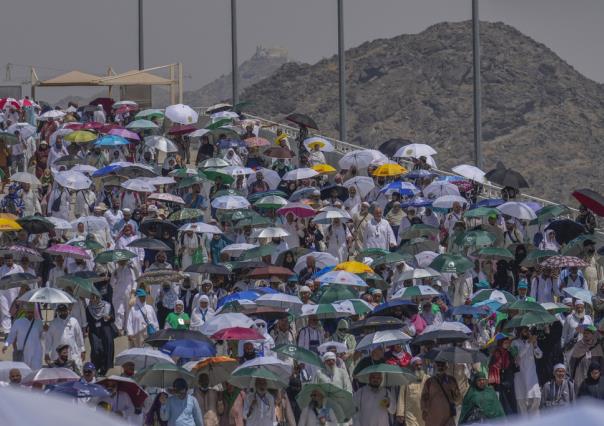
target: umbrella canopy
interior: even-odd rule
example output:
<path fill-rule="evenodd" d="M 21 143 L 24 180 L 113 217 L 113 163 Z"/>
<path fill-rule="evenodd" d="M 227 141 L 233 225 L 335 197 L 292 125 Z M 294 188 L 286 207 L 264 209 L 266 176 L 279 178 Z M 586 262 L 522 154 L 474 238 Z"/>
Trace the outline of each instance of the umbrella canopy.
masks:
<path fill-rule="evenodd" d="M 249 207 L 250 205 L 249 201 L 245 198 L 241 196 L 222 196 L 214 199 L 211 203 L 212 207 L 219 209 L 225 210 L 244 209 Z"/>
<path fill-rule="evenodd" d="M 490 300 L 498 301 L 502 304 L 515 302 L 517 300 L 515 296 L 508 292 L 504 290 L 486 289 L 481 289 L 472 295 L 471 299 L 473 304 Z"/>
<path fill-rule="evenodd" d="M 161 284 L 168 282 L 175 283 L 182 282 L 185 278 L 185 274 L 177 270 L 169 269 L 152 269 L 154 270 L 147 269 L 144 273 L 137 278 L 137 282 L 148 285 Z"/>
<path fill-rule="evenodd" d="M 349 179 L 342 184 L 349 190 L 349 193 L 352 186 L 356 187 L 357 193 L 363 198 L 375 187 L 375 183 L 371 177 L 363 176 L 356 176 Z"/>
<path fill-rule="evenodd" d="M 404 146 L 413 143 L 409 140 L 400 138 L 394 138 L 386 141 L 380 144 L 378 150 L 384 154 L 389 157 L 393 157 L 398 150 Z"/>
<path fill-rule="evenodd" d="M 172 249 L 166 244 L 163 241 L 152 238 L 140 238 L 133 241 L 127 245 L 127 247 L 140 248 L 154 250 L 171 251 Z"/>
<path fill-rule="evenodd" d="M 436 290 L 432 287 L 427 285 L 414 285 L 414 286 L 402 288 L 393 295 L 393 299 L 412 299 L 416 297 L 431 296 L 437 296 L 442 294 Z"/>
<path fill-rule="evenodd" d="M 315 121 L 309 116 L 305 114 L 299 113 L 293 113 L 288 115 L 285 119 L 296 124 L 312 129 L 318 130 L 318 127 Z"/>
<path fill-rule="evenodd" d="M 382 177 L 389 177 L 398 176 L 407 173 L 407 169 L 400 165 L 396 163 L 385 163 L 375 169 L 372 173 L 373 176 Z"/>
<path fill-rule="evenodd" d="M 473 350 L 470 350 L 459 347 L 450 347 L 446 348 L 433 350 L 428 356 L 435 361 L 442 361 L 454 364 L 465 364 L 484 363 L 488 362 L 488 357 L 481 352 Z"/>
<path fill-rule="evenodd" d="M 126 129 L 129 129 L 137 131 L 144 130 L 148 130 L 157 129 L 159 126 L 153 122 L 149 120 L 145 119 L 139 119 L 141 118 L 138 119 L 131 122 L 126 125 Z"/>
<path fill-rule="evenodd" d="M 569 214 L 570 214 L 570 210 L 567 206 L 563 205 L 551 205 L 543 207 L 536 212 L 537 218 L 530 223 L 533 224 L 542 224 L 549 223 L 552 219 Z"/>
<path fill-rule="evenodd" d="M 73 297 L 89 297 L 92 295 L 102 296 L 98 290 L 94 285 L 94 281 L 91 279 L 84 278 L 71 274 L 57 278 L 55 285 L 60 288 L 71 289 Z"/>
<path fill-rule="evenodd" d="M 487 217 L 493 215 L 500 216 L 501 212 L 495 208 L 489 207 L 477 207 L 469 210 L 465 212 L 464 217 L 467 218 L 476 218 Z"/>
<path fill-rule="evenodd" d="M 557 256 L 559 253 L 553 250 L 548 250 L 534 249 L 536 250 L 529 251 L 527 255 L 520 264 L 523 266 L 535 266 L 543 261 L 548 258 L 553 256 Z"/>
<path fill-rule="evenodd" d="M 243 389 L 253 388 L 255 384 L 256 378 L 265 379 L 267 383 L 267 387 L 271 389 L 279 389 L 287 387 L 289 383 L 287 379 L 271 371 L 264 368 L 259 368 L 247 367 L 236 371 L 229 377 L 228 382 L 234 386 Z"/>
<path fill-rule="evenodd" d="M 541 312 L 546 312 L 546 309 L 540 304 L 536 302 L 528 301 L 519 300 L 505 305 L 500 308 L 501 312 L 515 311 L 519 311 L 524 312 L 528 311 Z"/>
<path fill-rule="evenodd" d="M 14 273 L 12 274 L 8 274 L 0 278 L 0 289 L 5 290 L 12 288 L 15 288 L 23 286 L 26 286 L 37 283 L 37 277 L 33 275 L 26 273 Z"/>
<path fill-rule="evenodd" d="M 573 197 L 574 197 L 583 205 L 590 210 L 595 214 L 599 216 L 604 216 L 604 196 L 597 192 L 590 189 L 578 189 L 572 193 Z"/>
<path fill-rule="evenodd" d="M 313 399 L 311 395 L 319 393 L 323 395 L 323 406 L 328 409 L 332 410 L 336 418 L 329 422 L 336 420 L 339 422 L 345 423 L 349 421 L 355 413 L 356 409 L 352 393 L 339 387 L 329 383 L 313 384 L 307 383 L 303 385 L 302 389 L 296 397 L 299 407 L 307 407 L 312 406 Z"/>
<path fill-rule="evenodd" d="M 28 365 L 23 362 L 7 361 L 0 361 L 0 382 L 9 382 L 9 374 L 12 369 L 16 369 L 20 371 L 22 377 L 24 377 L 31 373 L 31 369 Z"/>
<path fill-rule="evenodd" d="M 311 256 L 315 259 L 315 266 L 320 269 L 329 266 L 334 266 L 338 263 L 338 259 L 329 253 L 325 252 L 312 252 L 298 258 L 294 267 L 294 272 L 299 273 L 306 267 L 307 262 L 307 258 Z"/>
<path fill-rule="evenodd" d="M 311 316 L 315 316 L 320 319 L 336 318 L 349 317 L 347 316 L 357 315 L 353 307 L 354 306 L 341 304 L 337 303 L 324 304 L 310 305 L 307 304 L 302 306 L 302 311 L 300 316 L 304 317 Z"/>
<path fill-rule="evenodd" d="M 185 201 L 180 197 L 179 196 L 167 193 L 152 193 L 146 198 L 149 200 L 154 200 L 172 203 L 184 205 Z"/>
<path fill-rule="evenodd" d="M 204 216 L 203 210 L 191 208 L 183 208 L 176 211 L 169 215 L 168 219 L 177 225 L 183 224 L 191 222 L 196 222 L 201 220 Z"/>
<path fill-rule="evenodd" d="M 211 338 L 215 340 L 237 341 L 246 340 L 251 340 L 262 341 L 266 338 L 259 332 L 256 329 L 239 327 L 232 327 L 230 328 L 226 328 L 219 331 L 212 335 Z"/>
<path fill-rule="evenodd" d="M 348 331 L 354 335 L 362 335 L 373 332 L 393 329 L 394 330 L 399 330 L 404 326 L 401 320 L 397 318 L 389 316 L 371 316 L 359 321 L 353 322 Z"/>
<path fill-rule="evenodd" d="M 144 142 L 146 146 L 150 147 L 162 152 L 167 153 L 178 152 L 178 147 L 169 139 L 163 136 L 158 135 L 149 136 L 145 137 Z"/>
<path fill-rule="evenodd" d="M 42 184 L 41 183 L 38 178 L 34 175 L 30 173 L 26 172 L 18 172 L 11 175 L 10 178 L 11 181 L 16 182 L 25 183 L 34 186 L 39 186 Z"/>
<path fill-rule="evenodd" d="M 438 153 L 430 146 L 425 144 L 413 143 L 402 147 L 397 150 L 393 157 L 396 158 L 418 158 L 422 156 L 432 156 Z"/>
<path fill-rule="evenodd" d="M 537 311 L 527 311 L 521 315 L 518 315 L 511 319 L 504 327 L 508 329 L 512 328 L 525 327 L 530 327 L 542 325 L 550 324 L 558 320 L 556 317 L 545 310 L 543 312 Z"/>
<path fill-rule="evenodd" d="M 512 169 L 506 168 L 502 162 L 498 162 L 496 168 L 490 171 L 485 174 L 485 178 L 493 183 L 501 185 L 505 187 L 511 187 L 517 189 L 524 188 L 528 188 L 529 185 L 524 177 L 518 172 Z"/>
<path fill-rule="evenodd" d="M 326 139 L 321 137 L 314 136 L 308 138 L 303 141 L 304 146 L 306 147 L 309 152 L 315 149 L 325 152 L 333 152 L 335 148 L 331 142 Z"/>
<path fill-rule="evenodd" d="M 180 340 L 171 340 L 167 342 L 161 347 L 161 351 L 173 357 L 188 358 L 198 358 L 214 356 L 216 355 L 216 349 L 213 343 L 210 343 L 206 341 L 187 339 L 182 339 Z"/>
<path fill-rule="evenodd" d="M 474 266 L 473 262 L 466 257 L 461 255 L 444 254 L 440 254 L 431 262 L 429 266 L 437 271 L 445 273 L 451 273 L 462 274 L 467 271 L 473 268 Z"/>
<path fill-rule="evenodd" d="M 337 271 L 345 271 L 353 274 L 372 273 L 374 272 L 371 267 L 363 263 L 356 261 L 346 261 L 348 262 L 343 262 L 336 265 L 334 269 Z"/>
<path fill-rule="evenodd" d="M 77 247 L 84 249 L 91 250 L 100 250 L 104 248 L 101 244 L 97 242 L 91 234 L 88 234 L 87 238 L 84 240 L 69 241 L 68 244 Z"/>
<path fill-rule="evenodd" d="M 260 267 L 250 272 L 248 275 L 249 278 L 259 278 L 276 276 L 279 277 L 289 277 L 295 274 L 294 272 L 287 268 L 271 265 Z"/>
<path fill-rule="evenodd" d="M 319 175 L 319 173 L 311 168 L 299 168 L 290 171 L 285 174 L 282 178 L 282 180 L 289 181 L 295 181 L 299 180 L 308 179 Z"/>
<path fill-rule="evenodd" d="M 112 382 L 116 384 L 118 392 L 124 392 L 128 394 L 132 402 L 135 407 L 139 407 L 143 405 L 145 400 L 149 395 L 137 384 L 135 380 L 125 377 L 112 375 L 95 382 L 100 385 L 106 386 L 108 382 Z"/>
<path fill-rule="evenodd" d="M 108 135 L 111 135 L 120 136 L 124 138 L 129 140 L 140 141 L 140 136 L 132 131 L 126 129 L 118 128 L 114 128 L 110 130 L 109 129 Z"/>
<path fill-rule="evenodd" d="M 136 192 L 151 193 L 155 192 L 156 190 L 155 186 L 146 180 L 137 178 L 129 179 L 121 183 L 121 187 L 130 191 Z"/>
<path fill-rule="evenodd" d="M 21 384 L 26 386 L 37 385 L 46 385 L 59 383 L 73 381 L 78 381 L 80 377 L 70 369 L 61 367 L 51 368 L 44 367 L 32 372 L 23 378 Z"/>
<path fill-rule="evenodd" d="M 515 257 L 508 249 L 500 247 L 484 247 L 474 253 L 474 256 L 482 259 L 493 260 L 515 260 Z"/>
<path fill-rule="evenodd" d="M 479 183 L 486 183 L 485 172 L 478 168 L 472 165 L 462 164 L 463 165 L 456 166 L 452 168 L 453 172 L 461 176 Z"/>
<path fill-rule="evenodd" d="M 63 187 L 70 189 L 77 190 L 81 190 L 90 188 L 92 181 L 85 175 L 83 173 L 69 170 L 70 171 L 57 172 L 54 176 L 56 183 Z"/>
<path fill-rule="evenodd" d="M 263 229 L 258 232 L 254 232 L 253 235 L 256 238 L 281 238 L 289 236 L 289 232 L 279 227 L 268 227 Z"/>
<path fill-rule="evenodd" d="M 149 387 L 156 387 L 166 389 L 171 387 L 175 379 L 180 378 L 184 379 L 188 382 L 189 386 L 194 385 L 195 376 L 186 370 L 175 365 L 173 361 L 171 362 L 161 362 L 155 363 L 137 372 L 133 378 L 139 385 Z"/>
<path fill-rule="evenodd" d="M 382 375 L 383 379 L 381 385 L 385 387 L 398 386 L 404 386 L 408 384 L 417 382 L 417 377 L 414 372 L 408 369 L 400 367 L 396 365 L 390 365 L 385 363 L 381 364 L 372 365 L 362 370 L 355 375 L 355 378 L 362 383 L 369 383 L 369 378 L 371 374 L 378 373 Z"/>
<path fill-rule="evenodd" d="M 70 382 L 66 382 L 56 385 L 49 385 L 46 390 L 50 393 L 58 393 L 77 398 L 103 398 L 111 396 L 108 390 L 102 386 L 93 383 L 89 383 L 81 381 L 72 381 Z"/>
<path fill-rule="evenodd" d="M 404 344 L 410 341 L 412 338 L 400 330 L 385 330 L 383 331 L 378 331 L 367 335 L 362 338 L 357 345 L 355 350 L 361 350 L 373 348 L 377 346 L 387 346 L 399 344 Z"/>
<path fill-rule="evenodd" d="M 560 219 L 552 222 L 546 227 L 544 231 L 553 230 L 555 234 L 556 241 L 560 244 L 566 244 L 573 240 L 582 234 L 584 234 L 586 231 L 584 226 L 576 222 L 569 219 Z"/>
<path fill-rule="evenodd" d="M 457 186 L 449 182 L 445 181 L 435 181 L 423 189 L 424 196 L 430 199 L 433 199 L 448 195 L 460 196 L 459 190 Z M 462 201 L 462 206 L 468 202 L 463 203 Z"/>
<path fill-rule="evenodd" d="M 305 218 L 312 217 L 317 213 L 312 207 L 302 203 L 296 202 L 290 202 L 283 206 L 277 210 L 277 214 L 284 216 L 291 213 L 296 217 L 301 218 Z"/>
<path fill-rule="evenodd" d="M 452 208 L 454 204 L 458 204 L 461 206 L 468 203 L 466 199 L 460 196 L 456 195 L 446 195 L 436 198 L 431 205 L 435 208 L 439 208 L 448 209 Z"/>
<path fill-rule="evenodd" d="M 544 267 L 563 269 L 561 268 L 568 268 L 573 267 L 584 268 L 590 265 L 587 262 L 577 257 L 571 256 L 556 255 L 549 257 L 540 264 Z"/>
<path fill-rule="evenodd" d="M 165 110 L 165 117 L 174 123 L 178 123 L 184 125 L 197 123 L 199 117 L 197 112 L 187 105 L 181 104 L 169 105 Z"/>
<path fill-rule="evenodd" d="M 439 231 L 438 227 L 422 224 L 414 224 L 409 227 L 401 236 L 401 240 L 408 240 L 421 237 L 432 237 L 438 235 Z"/>
<path fill-rule="evenodd" d="M 522 220 L 532 220 L 537 218 L 535 211 L 531 207 L 524 203 L 520 202 L 509 201 L 496 207 L 500 212 L 506 215 Z"/>
<path fill-rule="evenodd" d="M 254 206 L 258 208 L 269 209 L 277 209 L 285 206 L 289 203 L 285 198 L 278 196 L 270 195 L 272 196 L 266 196 L 259 199 L 258 201 L 254 202 Z"/>
<path fill-rule="evenodd" d="M 333 270 L 335 271 L 328 272 L 324 274 L 319 277 L 319 282 L 323 284 L 333 284 L 345 286 L 360 287 L 367 287 L 367 284 L 364 280 L 354 273 L 349 272 L 345 270 Z"/>
<path fill-rule="evenodd" d="M 593 305 L 592 299 L 593 297 L 589 290 L 584 289 L 575 287 L 567 287 L 563 288 L 563 292 L 576 299 L 581 300 L 588 304 Z"/>
<path fill-rule="evenodd" d="M 276 354 L 280 354 L 287 357 L 292 358 L 296 360 L 301 363 L 304 363 L 308 365 L 313 365 L 319 367 L 323 367 L 323 363 L 320 358 L 316 353 L 299 346 L 294 345 L 290 344 L 283 344 L 275 347 L 273 350 Z"/>
<path fill-rule="evenodd" d="M 224 329 L 236 327 L 246 328 L 250 328 L 254 326 L 254 322 L 250 318 L 243 314 L 239 313 L 225 313 L 217 315 L 203 324 L 200 330 L 201 333 L 207 336 L 211 336 Z"/>
<path fill-rule="evenodd" d="M 271 147 L 263 151 L 263 155 L 267 157 L 281 159 L 290 159 L 293 157 L 293 153 L 289 149 L 281 147 Z"/>
<path fill-rule="evenodd" d="M 335 173 L 338 171 L 334 167 L 328 164 L 316 164 L 318 165 L 313 165 L 311 168 L 321 174 L 328 174 Z"/>
<path fill-rule="evenodd" d="M 349 213 L 344 210 L 334 207 L 327 207 L 320 210 L 317 214 L 312 220 L 313 222 L 326 225 L 331 224 L 334 219 L 339 219 L 344 222 L 348 222 L 352 219 Z"/>
<path fill-rule="evenodd" d="M 212 340 L 198 331 L 188 330 L 165 329 L 157 331 L 157 332 L 145 339 L 145 344 L 155 347 L 160 347 L 169 341 L 180 340 L 196 340 L 212 344 Z"/>
<path fill-rule="evenodd" d="M 100 147 L 114 147 L 125 146 L 131 143 L 127 139 L 121 136 L 117 135 L 105 135 L 95 141 L 94 145 Z"/>
<path fill-rule="evenodd" d="M 418 346 L 429 343 L 445 344 L 448 343 L 459 343 L 470 339 L 469 335 L 460 331 L 454 330 L 434 330 L 436 331 L 425 332 L 418 336 L 413 339 L 412 344 Z"/>
<path fill-rule="evenodd" d="M 20 301 L 31 303 L 60 304 L 71 304 L 76 301 L 67 293 L 59 289 L 48 287 L 43 287 L 30 290 L 17 299 Z"/>
<path fill-rule="evenodd" d="M 40 234 L 49 232 L 55 229 L 55 225 L 51 221 L 46 218 L 42 216 L 26 216 L 16 220 L 17 223 L 26 231 L 30 234 Z"/>
<path fill-rule="evenodd" d="M 95 263 L 103 264 L 127 260 L 134 258 L 137 255 L 126 249 L 117 249 L 115 250 L 108 250 L 100 253 L 94 258 Z"/>

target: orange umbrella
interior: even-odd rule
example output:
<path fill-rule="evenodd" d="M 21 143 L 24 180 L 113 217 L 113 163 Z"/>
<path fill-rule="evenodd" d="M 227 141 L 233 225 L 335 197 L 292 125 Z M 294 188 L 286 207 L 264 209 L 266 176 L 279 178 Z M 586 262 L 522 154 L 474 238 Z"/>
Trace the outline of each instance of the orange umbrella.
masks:
<path fill-rule="evenodd" d="M 230 377 L 233 371 L 237 368 L 239 364 L 237 359 L 232 358 L 225 356 L 217 356 L 202 360 L 192 368 L 192 372 L 198 375 L 203 374 L 207 374 L 210 381 L 209 386 L 213 386 L 227 381 Z"/>

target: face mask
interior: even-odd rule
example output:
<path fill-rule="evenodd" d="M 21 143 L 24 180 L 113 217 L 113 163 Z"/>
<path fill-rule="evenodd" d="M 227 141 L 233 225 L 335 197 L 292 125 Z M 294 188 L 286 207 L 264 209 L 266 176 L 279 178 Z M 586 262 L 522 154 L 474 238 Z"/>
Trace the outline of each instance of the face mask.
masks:
<path fill-rule="evenodd" d="M 68 313 L 64 312 L 66 313 L 61 312 L 60 314 L 59 312 L 59 317 L 62 319 L 66 319 L 68 317 Z"/>

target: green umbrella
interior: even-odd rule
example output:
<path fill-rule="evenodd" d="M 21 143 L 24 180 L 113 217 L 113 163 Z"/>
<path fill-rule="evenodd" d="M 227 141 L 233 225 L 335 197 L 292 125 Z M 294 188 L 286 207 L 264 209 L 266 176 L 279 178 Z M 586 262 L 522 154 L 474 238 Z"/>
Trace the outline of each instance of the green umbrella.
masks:
<path fill-rule="evenodd" d="M 204 216 L 204 212 L 200 209 L 188 208 L 184 208 L 179 210 L 178 210 L 169 215 L 168 219 L 174 222 L 174 223 L 178 222 L 193 221 L 201 220 Z"/>
<path fill-rule="evenodd" d="M 163 388 L 170 388 L 176 378 L 182 378 L 186 380 L 189 385 L 194 385 L 195 376 L 188 371 L 174 364 L 163 362 L 154 364 L 137 372 L 133 378 L 140 386 Z"/>
<path fill-rule="evenodd" d="M 350 286 L 336 285 L 327 285 L 320 288 L 319 293 L 317 298 L 319 303 L 323 304 L 335 302 L 341 300 L 354 299 L 359 297 L 358 292 L 354 291 Z"/>
<path fill-rule="evenodd" d="M 302 389 L 296 397 L 296 400 L 300 408 L 308 407 L 312 400 L 311 395 L 315 392 L 320 392 L 324 397 L 324 403 L 326 407 L 331 409 L 335 415 L 338 422 L 344 423 L 351 419 L 356 410 L 353 398 L 352 393 L 330 383 L 312 384 L 308 383 L 303 385 Z"/>
<path fill-rule="evenodd" d="M 439 235 L 439 228 L 428 225 L 422 224 L 414 224 L 405 231 L 401 237 L 402 240 L 408 240 L 421 237 L 434 236 Z"/>
<path fill-rule="evenodd" d="M 438 245 L 435 241 L 425 238 L 421 237 L 419 238 L 415 238 L 408 241 L 398 249 L 398 252 L 405 254 L 415 255 L 424 251 L 438 251 Z"/>
<path fill-rule="evenodd" d="M 145 119 L 150 120 L 153 118 L 163 118 L 165 113 L 161 110 L 157 109 L 147 109 L 145 110 L 139 111 L 135 116 L 136 119 Z"/>
<path fill-rule="evenodd" d="M 356 315 L 365 315 L 373 311 L 374 307 L 364 300 L 356 298 L 357 299 L 352 299 L 340 300 L 333 303 L 350 303 Z"/>
<path fill-rule="evenodd" d="M 283 198 L 278 196 L 271 195 L 263 197 L 254 203 L 254 207 L 265 209 L 277 209 L 282 207 L 288 204 L 287 200 Z"/>
<path fill-rule="evenodd" d="M 497 237 L 493 234 L 487 231 L 481 230 L 471 230 L 458 235 L 455 239 L 455 243 L 460 246 L 472 246 L 477 247 L 488 246 L 492 244 L 496 241 Z"/>
<path fill-rule="evenodd" d="M 249 202 L 253 204 L 254 203 L 260 199 L 267 196 L 276 196 L 284 198 L 288 198 L 288 194 L 284 193 L 283 191 L 277 190 L 270 190 L 272 191 L 260 192 L 248 195 L 247 198 Z"/>
<path fill-rule="evenodd" d="M 569 312 L 571 310 L 570 307 L 560 303 L 546 302 L 544 303 L 539 304 L 550 313 L 552 314 L 565 313 Z"/>
<path fill-rule="evenodd" d="M 362 278 L 370 287 L 377 288 L 385 291 L 388 287 L 388 283 L 379 275 L 373 272 L 358 274 L 358 276 Z"/>
<path fill-rule="evenodd" d="M 392 386 L 403 386 L 418 381 L 417 376 L 411 370 L 394 365 L 386 364 L 382 364 L 372 365 L 358 372 L 355 377 L 360 383 L 369 383 L 369 376 L 373 373 L 380 373 L 383 377 L 382 385 L 387 387 Z"/>
<path fill-rule="evenodd" d="M 542 312 L 528 311 L 523 314 L 516 316 L 513 318 L 506 324 L 505 328 L 516 328 L 525 326 L 530 327 L 549 324 L 557 321 L 557 318 L 553 315 L 547 312 L 548 311 Z"/>
<path fill-rule="evenodd" d="M 253 388 L 257 378 L 261 378 L 267 381 L 268 388 L 275 389 L 286 388 L 289 384 L 289 377 L 282 377 L 265 368 L 259 367 L 246 367 L 234 372 L 228 381 L 232 385 L 241 389 L 246 389 Z"/>
<path fill-rule="evenodd" d="M 0 140 L 4 140 L 7 145 L 15 145 L 19 143 L 19 138 L 17 137 L 13 134 L 9 132 L 0 132 Z"/>
<path fill-rule="evenodd" d="M 92 280 L 79 277 L 71 275 L 66 275 L 58 278 L 57 277 L 56 284 L 58 288 L 73 288 L 73 297 L 89 297 L 92 295 L 96 295 L 100 297 L 101 295 L 94 285 Z"/>
<path fill-rule="evenodd" d="M 382 265 L 396 263 L 404 261 L 405 262 L 413 262 L 413 255 L 397 252 L 392 252 L 374 259 L 373 263 L 371 264 L 372 268 Z"/>
<path fill-rule="evenodd" d="M 187 177 L 178 182 L 177 187 L 179 189 L 186 188 L 191 186 L 195 184 L 202 184 L 208 180 L 203 176 L 202 176 L 200 172 L 198 175 L 194 176 Z"/>
<path fill-rule="evenodd" d="M 16 222 L 26 231 L 30 234 L 37 234 L 46 233 L 54 229 L 55 225 L 46 218 L 42 216 L 26 216 L 21 218 L 16 219 Z"/>
<path fill-rule="evenodd" d="M 485 289 L 483 290 L 479 290 L 471 300 L 472 304 L 475 304 L 490 299 L 492 293 L 496 291 L 500 293 L 504 296 L 507 303 L 511 303 L 517 300 L 515 296 L 505 290 Z"/>
<path fill-rule="evenodd" d="M 146 130 L 157 129 L 158 125 L 151 121 L 146 119 L 138 119 L 136 120 L 131 122 L 127 125 L 126 126 L 127 129 L 140 130 Z"/>
<path fill-rule="evenodd" d="M 220 190 L 213 194 L 212 198 L 216 198 L 222 196 L 244 196 L 244 193 L 238 190 L 232 189 L 222 189 L 224 190 Z"/>
<path fill-rule="evenodd" d="M 482 259 L 491 260 L 514 260 L 515 258 L 514 256 L 508 249 L 499 247 L 484 247 L 479 250 L 472 255 Z"/>
<path fill-rule="evenodd" d="M 502 306 L 499 310 L 503 312 L 507 312 L 515 310 L 525 312 L 525 311 L 542 312 L 548 312 L 541 304 L 535 302 L 529 301 L 515 300 L 517 301 Z"/>
<path fill-rule="evenodd" d="M 357 258 L 361 259 L 365 257 L 378 258 L 382 256 L 386 255 L 390 253 L 390 251 L 385 249 L 379 248 L 368 248 L 363 250 L 362 250 L 357 257 Z"/>
<path fill-rule="evenodd" d="M 233 176 L 218 168 L 209 168 L 202 171 L 209 180 L 216 181 L 218 177 L 221 179 L 223 184 L 232 184 L 235 180 Z"/>
<path fill-rule="evenodd" d="M 323 363 L 318 355 L 311 351 L 301 347 L 294 345 L 287 344 L 283 344 L 278 346 L 273 349 L 274 352 L 295 359 L 301 363 L 323 367 Z"/>
<path fill-rule="evenodd" d="M 536 212 L 537 218 L 529 222 L 531 224 L 545 224 L 550 222 L 550 220 L 561 216 L 567 215 L 570 213 L 570 209 L 564 205 L 550 205 L 542 208 Z"/>
<path fill-rule="evenodd" d="M 102 245 L 92 238 L 87 238 L 84 240 L 73 241 L 67 244 L 84 249 L 95 250 L 99 250 L 104 248 Z"/>
<path fill-rule="evenodd" d="M 558 255 L 559 253 L 553 250 L 546 250 L 537 249 L 530 251 L 522 261 L 520 265 L 528 267 L 531 266 L 535 266 L 539 264 L 546 259 L 550 257 Z"/>
<path fill-rule="evenodd" d="M 215 130 L 220 128 L 226 125 L 228 125 L 232 124 L 232 119 L 226 118 L 225 118 L 214 122 L 205 126 L 205 129 L 211 130 Z"/>
<path fill-rule="evenodd" d="M 199 168 L 203 170 L 210 168 L 215 168 L 226 167 L 230 165 L 227 161 L 221 158 L 214 157 L 216 158 L 210 158 L 203 161 L 199 164 Z"/>
<path fill-rule="evenodd" d="M 273 253 L 275 249 L 273 245 L 269 244 L 270 245 L 264 245 L 256 247 L 246 251 L 239 257 L 239 261 L 247 260 L 259 258 L 269 255 Z"/>
<path fill-rule="evenodd" d="M 477 207 L 479 208 L 472 209 L 464 213 L 464 217 L 467 218 L 476 218 L 487 217 L 491 215 L 500 215 L 501 213 L 500 211 L 494 208 L 486 207 Z"/>
<path fill-rule="evenodd" d="M 176 178 L 184 178 L 198 176 L 199 174 L 198 170 L 190 168 L 183 167 L 170 171 L 168 175 L 173 177 Z"/>
<path fill-rule="evenodd" d="M 582 257 L 584 250 L 584 242 L 588 240 L 595 242 L 595 239 L 593 235 L 580 235 L 567 243 L 561 250 L 561 254 L 567 256 L 573 256 Z"/>
<path fill-rule="evenodd" d="M 246 226 L 250 226 L 255 228 L 258 227 L 262 227 L 269 226 L 273 224 L 272 220 L 266 217 L 262 216 L 256 214 L 251 217 L 245 219 L 239 220 L 235 226 L 236 229 L 240 229 Z"/>
<path fill-rule="evenodd" d="M 440 254 L 432 261 L 429 267 L 443 273 L 452 273 L 461 274 L 473 268 L 474 266 L 473 262 L 465 256 L 460 255 L 444 254 Z"/>
<path fill-rule="evenodd" d="M 103 264 L 125 260 L 129 260 L 137 256 L 129 250 L 121 249 L 117 249 L 115 250 L 108 250 L 100 253 L 95 257 L 94 262 L 96 263 Z"/>

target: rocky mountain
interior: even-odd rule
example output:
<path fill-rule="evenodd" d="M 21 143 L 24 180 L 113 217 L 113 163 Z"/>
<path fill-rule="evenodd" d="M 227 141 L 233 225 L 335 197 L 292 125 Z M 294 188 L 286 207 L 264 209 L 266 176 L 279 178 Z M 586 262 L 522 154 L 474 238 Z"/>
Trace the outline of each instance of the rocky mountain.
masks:
<path fill-rule="evenodd" d="M 505 24 L 482 22 L 481 26 L 483 117 L 483 150 L 486 170 L 493 168 L 498 160 L 522 172 L 532 186 L 527 193 L 559 201 L 569 201 L 572 188 L 587 187 L 602 191 L 604 185 L 604 86 L 586 78 L 548 48 Z M 457 164 L 473 162 L 472 71 L 472 35 L 470 22 L 437 24 L 418 34 L 400 36 L 368 42 L 347 51 L 348 117 L 349 142 L 373 148 L 389 138 L 400 137 L 432 145 L 438 152 L 435 158 L 439 168 L 449 169 Z M 323 134 L 338 137 L 338 87 L 337 56 L 313 64 L 287 63 L 271 76 L 246 89 L 241 98 L 253 102 L 255 114 L 280 120 L 293 111 L 308 113 L 315 118 Z"/>

